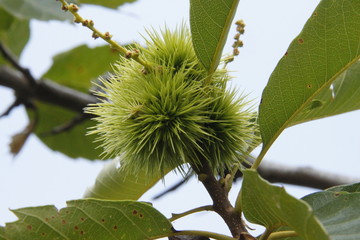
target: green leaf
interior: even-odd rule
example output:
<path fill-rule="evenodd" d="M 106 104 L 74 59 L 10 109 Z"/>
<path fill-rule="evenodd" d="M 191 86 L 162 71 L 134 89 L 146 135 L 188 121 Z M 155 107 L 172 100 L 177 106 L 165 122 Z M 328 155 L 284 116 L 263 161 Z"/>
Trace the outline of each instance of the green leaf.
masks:
<path fill-rule="evenodd" d="M 89 120 L 83 122 L 70 130 L 54 135 L 49 133 L 55 128 L 64 125 L 80 114 L 60 107 L 48 104 L 37 102 L 36 104 L 39 115 L 39 121 L 35 133 L 45 144 L 53 150 L 62 152 L 68 156 L 74 158 L 81 157 L 91 159 L 98 159 L 101 153 L 101 149 L 96 148 L 97 144 L 94 143 L 95 139 L 95 135 L 86 136 L 87 129 L 95 124 Z M 84 92 L 88 92 L 91 85 L 91 81 L 107 71 L 111 71 L 111 64 L 118 59 L 118 54 L 114 52 L 107 46 L 92 48 L 83 45 L 69 51 L 56 56 L 53 65 L 43 77 L 54 81 L 65 86 Z"/>
<path fill-rule="evenodd" d="M 0 8 L 0 40 L 4 46 L 10 50 L 15 56 L 19 57 L 22 51 L 29 39 L 30 34 L 29 21 L 25 20 L 21 20 L 13 16 L 6 11 L 2 8 Z M 0 56 L 0 64 L 5 63 L 4 59 Z"/>
<path fill-rule="evenodd" d="M 301 32 L 291 44 L 285 55 L 280 61 L 271 76 L 262 96 L 259 113 L 259 120 L 263 142 L 262 156 L 285 128 L 296 124 L 320 118 L 355 110 L 360 108 L 360 82 L 358 78 L 360 71 L 360 1 L 354 0 L 322 0 L 311 16 Z"/>
<path fill-rule="evenodd" d="M 38 113 L 38 123 L 35 129 L 35 134 L 46 146 L 55 151 L 58 151 L 66 155 L 71 158 L 85 158 L 91 160 L 99 159 L 99 155 L 102 153 L 101 149 L 97 148 L 98 144 L 95 143 L 95 136 L 91 135 L 86 135 L 89 127 L 94 126 L 94 122 L 90 120 L 86 120 L 78 124 L 74 127 L 61 133 L 51 134 L 52 131 L 57 128 L 65 125 L 75 118 L 79 116 L 79 114 L 55 105 L 47 104 L 40 102 L 36 102 L 36 105 Z M 32 118 L 32 112 L 28 111 L 29 116 Z"/>
<path fill-rule="evenodd" d="M 343 185 L 332 187 L 326 190 L 326 191 L 337 192 L 347 192 L 349 193 L 360 192 L 360 183 L 355 183 L 353 184 L 347 185 Z"/>
<path fill-rule="evenodd" d="M 190 23 L 193 43 L 196 54 L 200 61 L 208 71 L 210 75 L 215 71 L 219 63 L 227 36 L 239 2 L 239 0 L 224 0 L 220 1 L 216 0 L 210 0 L 206 1 L 198 0 L 190 0 Z"/>
<path fill-rule="evenodd" d="M 119 54 L 108 46 L 103 46 L 94 48 L 90 48 L 86 45 L 82 45 L 54 57 L 52 67 L 41 77 L 50 79 L 58 83 L 84 92 L 88 92 L 92 82 L 89 80 L 96 78 L 112 69 L 111 66 L 118 58 Z"/>
<path fill-rule="evenodd" d="M 5 235 L 5 227 L 1 226 L 0 227 L 0 240 L 6 240 Z"/>
<path fill-rule="evenodd" d="M 360 239 L 360 183 L 334 187 L 324 191 L 308 195 L 302 199 L 312 206 L 314 213 L 326 229 L 330 236 L 331 240 L 356 240 Z M 286 240 L 300 240 L 300 238 L 286 238 Z"/>
<path fill-rule="evenodd" d="M 127 3 L 131 3 L 137 0 L 105 0 L 107 1 L 99 0 L 78 0 L 77 2 L 83 3 L 86 4 L 93 4 L 102 6 L 111 8 L 115 8 L 119 7 L 119 6 Z"/>
<path fill-rule="evenodd" d="M 120 167 L 120 158 L 115 158 L 113 161 L 106 165 L 104 167 L 99 174 L 96 179 L 95 185 L 87 190 L 84 196 L 86 198 L 110 199 L 113 200 L 136 200 L 140 198 L 144 193 L 152 187 L 164 176 L 159 173 L 156 177 L 155 175 L 150 179 L 145 171 L 138 172 L 136 175 L 123 171 L 123 168 Z"/>
<path fill-rule="evenodd" d="M 243 170 L 243 182 L 241 194 L 241 202 L 243 211 L 245 216 L 248 221 L 265 226 L 268 229 L 275 229 L 281 226 L 287 226 L 298 233 L 304 240 L 325 240 L 330 239 L 322 225 L 314 215 L 310 206 L 303 201 L 295 198 L 287 193 L 283 188 L 272 185 L 268 182 L 260 177 L 256 171 L 252 170 Z"/>
<path fill-rule="evenodd" d="M 64 13 L 61 9 L 61 5 L 59 2 L 50 0 L 0 0 L 0 5 L 13 15 L 20 19 L 31 20 L 31 19 L 46 20 L 68 20 L 72 18 L 69 15 Z"/>
<path fill-rule="evenodd" d="M 8 240 L 18 239 L 27 240 L 42 239 L 81 240 L 85 239 L 90 240 L 113 240 L 117 239 L 140 240 L 152 238 L 155 236 L 171 234 L 173 232 L 171 223 L 159 212 L 148 204 L 139 202 L 129 201 L 109 201 L 89 199 L 83 200 L 75 200 L 67 202 L 67 207 L 59 211 L 53 206 L 32 207 L 13 210 L 19 220 L 15 222 L 6 224 L 5 231 L 6 236 Z"/>

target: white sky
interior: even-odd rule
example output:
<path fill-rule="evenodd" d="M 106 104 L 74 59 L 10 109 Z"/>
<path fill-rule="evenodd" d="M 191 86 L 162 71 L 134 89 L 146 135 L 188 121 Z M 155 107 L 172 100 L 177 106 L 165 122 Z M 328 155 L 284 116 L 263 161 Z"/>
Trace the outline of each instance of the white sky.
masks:
<path fill-rule="evenodd" d="M 64 207 L 66 200 L 81 198 L 87 186 L 91 186 L 104 163 L 99 161 L 91 162 L 81 159 L 74 160 L 46 148 L 36 137 L 32 136 L 18 156 L 14 160 L 9 153 L 8 145 L 12 135 L 23 129 L 27 122 L 23 109 L 19 108 L 12 112 L 10 116 L 0 119 L 0 225 L 16 219 L 8 209 L 49 204 L 54 204 L 58 207 Z M 300 31 L 305 22 L 320 0 L 277 0 L 273 1 L 261 0 L 257 1 L 242 0 L 235 19 L 243 19 L 246 24 L 245 34 L 242 38 L 245 44 L 235 63 L 231 63 L 230 67 L 236 77 L 232 84 L 249 94 L 257 103 L 272 71 L 292 40 Z M 344 175 L 359 176 L 360 136 L 360 112 L 354 112 L 293 127 L 285 131 L 274 144 L 265 158 L 272 161 L 297 166 L 308 166 Z M 155 0 L 149 1 L 141 0 L 133 4 L 127 5 L 116 11 L 107 12 L 102 9 L 83 8 L 80 13 L 87 18 L 93 18 L 97 27 L 104 31 L 109 31 L 114 35 L 113 39 L 123 43 L 142 40 L 139 33 L 144 33 L 144 28 L 152 27 L 159 28 L 165 24 L 171 28 L 188 20 L 188 1 L 180 0 Z M 32 22 L 32 37 L 21 59 L 21 63 L 29 68 L 36 77 L 41 76 L 51 64 L 51 57 L 55 54 L 84 43 L 92 45 L 104 43 L 100 40 L 93 41 L 90 31 L 79 26 L 58 22 L 47 23 L 36 21 Z M 183 187 L 175 194 L 171 194 L 154 203 L 155 207 L 169 217 L 172 212 L 181 212 L 198 206 L 212 204 L 200 183 L 193 179 L 187 187 Z M 203 213 L 175 222 L 176 229 L 201 229 L 227 233 L 226 227 L 216 215 Z M 4 111 L 14 100 L 11 90 L 0 87 L 0 94 L 2 101 L 0 105 L 0 112 Z M 299 197 L 315 190 L 289 186 L 286 190 Z M 150 201 L 156 192 L 164 188 L 160 183 L 153 192 L 145 194 L 142 200 Z M 235 199 L 240 186 L 236 183 L 230 195 L 231 201 Z M 180 178 L 172 175 L 166 179 L 166 186 Z M 233 29 L 225 52 L 231 51 Z"/>

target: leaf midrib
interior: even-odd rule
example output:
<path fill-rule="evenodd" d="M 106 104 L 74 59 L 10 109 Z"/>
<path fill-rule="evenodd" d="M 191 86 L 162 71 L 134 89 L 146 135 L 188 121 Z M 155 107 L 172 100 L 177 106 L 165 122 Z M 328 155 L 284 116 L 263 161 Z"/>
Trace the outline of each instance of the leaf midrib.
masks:
<path fill-rule="evenodd" d="M 230 25 L 232 21 L 238 6 L 240 0 L 237 0 L 233 1 L 228 17 L 226 19 L 224 27 L 224 31 L 221 32 L 220 38 L 220 42 L 217 44 L 213 57 L 212 56 L 210 67 L 208 73 L 209 76 L 213 74 L 215 71 L 219 63 L 223 48 L 227 39 L 228 33 L 229 33 Z"/>
<path fill-rule="evenodd" d="M 270 148 L 274 142 L 285 128 L 301 123 L 302 122 L 294 122 L 292 125 L 291 123 L 294 118 L 322 91 L 327 88 L 329 88 L 332 83 L 344 72 L 347 70 L 360 59 L 360 55 L 359 55 L 351 61 L 342 68 L 327 81 L 317 90 L 302 104 L 300 106 L 284 123 L 268 142 L 263 148 L 260 153 L 258 157 L 260 159 L 262 159 Z"/>

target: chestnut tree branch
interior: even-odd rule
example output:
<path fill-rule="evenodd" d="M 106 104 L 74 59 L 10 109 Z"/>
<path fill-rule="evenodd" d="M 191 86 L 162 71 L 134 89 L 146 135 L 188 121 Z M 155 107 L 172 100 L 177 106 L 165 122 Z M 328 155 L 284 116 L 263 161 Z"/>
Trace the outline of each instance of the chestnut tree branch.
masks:
<path fill-rule="evenodd" d="M 319 189 L 326 189 L 334 186 L 354 183 L 356 182 L 360 182 L 360 178 L 354 178 L 336 174 L 331 173 L 323 171 L 309 167 L 298 167 L 288 166 L 276 163 L 264 161 L 260 166 L 258 170 L 261 176 L 271 182 L 277 182 L 295 185 L 314 188 Z"/>
<path fill-rule="evenodd" d="M 192 166 L 192 168 L 198 176 L 199 180 L 200 180 L 206 189 L 210 196 L 213 202 L 213 210 L 220 215 L 227 225 L 233 237 L 237 239 L 244 240 L 244 235 L 242 234 L 247 233 L 246 228 L 241 217 L 241 214 L 233 207 L 228 198 L 228 192 L 225 186 L 218 181 L 215 177 L 213 172 L 210 167 L 206 159 L 201 156 L 198 157 L 202 158 L 201 166 Z"/>
<path fill-rule="evenodd" d="M 30 72 L 30 70 L 21 66 L 18 61 L 17 57 L 11 53 L 11 51 L 4 46 L 2 42 L 0 42 L 0 52 L 3 57 L 16 69 L 20 71 L 29 82 L 31 84 L 35 84 L 35 80 L 36 81 Z"/>
<path fill-rule="evenodd" d="M 18 71 L 4 65 L 0 67 L 0 85 L 10 88 L 14 90 L 17 97 L 24 99 L 34 99 L 48 103 L 54 104 L 77 112 L 82 113 L 84 107 L 91 103 L 97 103 L 98 101 L 96 97 L 92 95 L 77 91 L 71 88 L 60 85 L 52 81 L 48 80 L 37 80 L 34 84 L 30 84 L 27 78 L 23 74 Z"/>
<path fill-rule="evenodd" d="M 263 161 L 258 169 L 261 176 L 270 182 L 274 182 L 294 185 L 308 187 L 323 190 L 335 186 L 349 184 L 353 183 L 360 182 L 360 178 L 355 178 L 323 171 L 309 167 L 290 166 L 267 161 Z M 176 191 L 180 187 L 186 184 L 187 179 L 181 179 L 177 183 L 154 196 L 153 199 L 158 199 L 171 192 Z M 241 178 L 243 176 L 239 170 L 235 177 L 235 181 Z M 187 175 L 188 178 L 193 175 Z"/>

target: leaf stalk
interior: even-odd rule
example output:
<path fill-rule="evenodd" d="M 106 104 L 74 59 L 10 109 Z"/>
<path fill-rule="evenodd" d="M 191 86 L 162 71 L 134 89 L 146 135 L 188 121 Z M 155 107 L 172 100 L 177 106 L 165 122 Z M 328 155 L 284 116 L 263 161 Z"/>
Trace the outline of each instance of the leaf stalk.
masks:
<path fill-rule="evenodd" d="M 158 239 L 163 237 L 174 236 L 180 236 L 184 235 L 195 236 L 202 236 L 212 238 L 218 240 L 237 240 L 236 238 L 230 237 L 222 234 L 211 232 L 206 231 L 188 230 L 185 230 L 181 231 L 175 231 L 174 233 L 160 236 L 157 236 L 150 239 Z"/>
<path fill-rule="evenodd" d="M 171 222 L 172 222 L 178 219 L 191 214 L 203 211 L 214 211 L 212 206 L 210 205 L 205 205 L 207 206 L 203 206 L 189 210 L 179 214 L 172 214 L 172 217 L 168 220 Z"/>
<path fill-rule="evenodd" d="M 279 232 L 275 232 L 271 233 L 267 239 L 268 240 L 276 240 L 285 238 L 290 237 L 295 237 L 299 235 L 294 231 L 281 231 Z"/>

